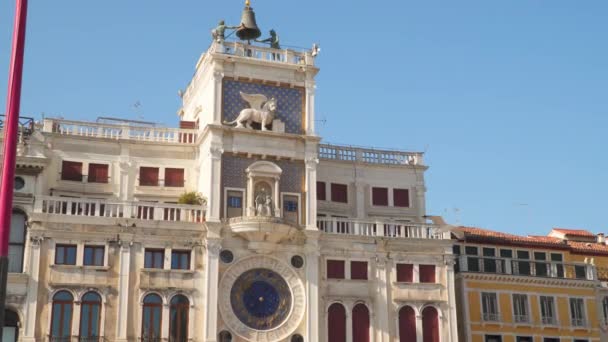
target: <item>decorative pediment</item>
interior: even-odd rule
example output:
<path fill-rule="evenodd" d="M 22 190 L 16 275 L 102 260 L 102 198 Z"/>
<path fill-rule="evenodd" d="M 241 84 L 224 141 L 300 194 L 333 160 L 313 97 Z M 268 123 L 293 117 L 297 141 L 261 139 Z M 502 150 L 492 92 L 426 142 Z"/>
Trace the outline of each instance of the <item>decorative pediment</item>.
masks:
<path fill-rule="evenodd" d="M 259 161 L 250 165 L 246 170 L 247 175 L 250 177 L 265 177 L 274 178 L 279 177 L 283 172 L 281 168 L 275 164 L 271 162 L 265 161 Z"/>

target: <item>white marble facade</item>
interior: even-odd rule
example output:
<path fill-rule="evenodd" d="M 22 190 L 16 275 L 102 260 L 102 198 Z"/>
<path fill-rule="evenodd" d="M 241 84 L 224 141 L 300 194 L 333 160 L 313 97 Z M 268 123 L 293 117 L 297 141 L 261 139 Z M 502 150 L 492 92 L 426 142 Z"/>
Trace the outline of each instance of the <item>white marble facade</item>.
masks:
<path fill-rule="evenodd" d="M 16 173 L 26 184 L 15 192 L 15 209 L 28 220 L 23 247 L 23 269 L 9 275 L 9 307 L 19 316 L 19 341 L 43 341 L 96 340 L 97 335 L 109 341 L 229 341 L 281 341 L 332 341 L 330 330 L 340 325 L 328 324 L 330 307 L 337 302 L 346 311 L 345 341 L 400 342 L 399 310 L 409 305 L 416 313 L 416 339 L 423 342 L 423 309 L 431 307 L 437 311 L 437 341 L 446 342 L 457 340 L 450 235 L 425 221 L 425 165 L 421 153 L 374 150 L 321 144 L 315 132 L 315 77 L 318 72 L 312 54 L 227 43 L 213 46 L 198 60 L 194 77 L 183 94 L 183 106 L 178 113 L 186 128 L 174 129 L 116 123 L 80 122 L 48 118 L 36 124 L 33 132 L 24 132 Z M 227 108 L 244 108 L 235 95 L 241 90 L 277 97 L 276 119 L 268 131 L 232 127 L 222 124 L 232 114 Z M 277 283 L 262 283 L 262 293 L 240 284 L 248 270 L 265 270 L 269 275 L 251 275 L 253 283 L 265 276 L 278 278 Z M 365 336 L 352 323 L 357 304 L 366 307 L 370 323 Z M 177 204 L 179 196 L 188 190 L 198 192 L 207 199 L 205 204 Z M 256 299 L 238 312 L 239 299 Z M 99 304 L 89 301 L 92 292 L 102 298 Z M 264 315 L 259 322 L 250 317 L 255 314 Z M 260 208 L 258 197 L 269 201 Z"/>

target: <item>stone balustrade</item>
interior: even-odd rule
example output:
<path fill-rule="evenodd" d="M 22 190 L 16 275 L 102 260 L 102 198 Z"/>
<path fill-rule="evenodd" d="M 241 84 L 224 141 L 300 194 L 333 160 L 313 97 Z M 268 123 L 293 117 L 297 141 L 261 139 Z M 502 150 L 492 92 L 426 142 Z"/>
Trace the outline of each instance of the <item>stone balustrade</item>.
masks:
<path fill-rule="evenodd" d="M 317 220 L 317 227 L 325 233 L 330 234 L 347 235 L 371 237 L 399 238 L 416 239 L 450 239 L 449 232 L 445 232 L 435 225 L 429 224 L 392 222 L 388 221 L 366 220 L 339 218 L 331 218 L 319 217 Z"/>
<path fill-rule="evenodd" d="M 346 146 L 342 145 L 319 144 L 319 159 L 326 160 L 352 162 L 387 165 L 424 165 L 423 158 L 423 153 L 419 152 L 413 152 L 386 150 L 370 148 Z"/>
<path fill-rule="evenodd" d="M 210 51 L 213 53 L 219 53 L 254 59 L 277 63 L 312 66 L 314 65 L 314 58 L 311 51 L 302 52 L 291 49 L 275 49 L 266 47 L 251 45 L 240 42 L 230 42 L 226 41 L 221 44 L 214 43 Z"/>

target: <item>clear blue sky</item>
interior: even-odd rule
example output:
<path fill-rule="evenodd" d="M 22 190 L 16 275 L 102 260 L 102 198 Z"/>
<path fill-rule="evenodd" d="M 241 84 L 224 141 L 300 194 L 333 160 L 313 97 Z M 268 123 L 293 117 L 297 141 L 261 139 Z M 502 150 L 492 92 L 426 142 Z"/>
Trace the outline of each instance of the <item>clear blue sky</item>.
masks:
<path fill-rule="evenodd" d="M 277 29 L 284 45 L 305 46 L 320 42 L 317 112 L 323 137 L 330 142 L 427 151 L 428 212 L 446 216 L 449 221 L 524 234 L 545 234 L 554 226 L 586 228 L 595 232 L 608 231 L 604 217 L 608 207 L 608 157 L 604 151 L 608 145 L 608 2 L 604 0 L 574 1 L 570 0 L 350 1 L 304 1 L 252 0 L 262 30 Z M 132 105 L 139 100 L 144 118 L 175 126 L 179 99 L 176 92 L 188 83 L 197 59 L 210 43 L 209 31 L 221 17 L 238 24 L 243 0 L 136 0 L 31 0 L 28 30 L 22 113 L 94 120 L 98 115 L 138 118 Z M 14 0 L 0 1 L 0 103 L 4 109 Z"/>

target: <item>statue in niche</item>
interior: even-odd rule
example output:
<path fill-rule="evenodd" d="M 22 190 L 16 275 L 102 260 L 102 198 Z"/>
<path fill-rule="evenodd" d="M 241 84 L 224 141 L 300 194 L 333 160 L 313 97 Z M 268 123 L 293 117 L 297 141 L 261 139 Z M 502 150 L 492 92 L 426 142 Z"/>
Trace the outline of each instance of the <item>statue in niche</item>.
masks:
<path fill-rule="evenodd" d="M 245 127 L 252 130 L 251 122 L 260 123 L 262 132 L 268 130 L 267 126 L 273 122 L 277 108 L 277 100 L 274 98 L 268 99 L 265 95 L 259 94 L 247 94 L 240 92 L 241 97 L 249 104 L 250 108 L 243 109 L 235 120 L 230 122 L 224 122 L 225 125 L 231 125 L 236 124 L 236 128 L 241 128 Z"/>
<path fill-rule="evenodd" d="M 255 208 L 255 215 L 257 216 L 266 217 L 273 216 L 273 203 L 271 195 L 269 195 L 269 190 L 266 185 L 261 184 L 256 191 L 256 195 L 254 200 Z"/>

